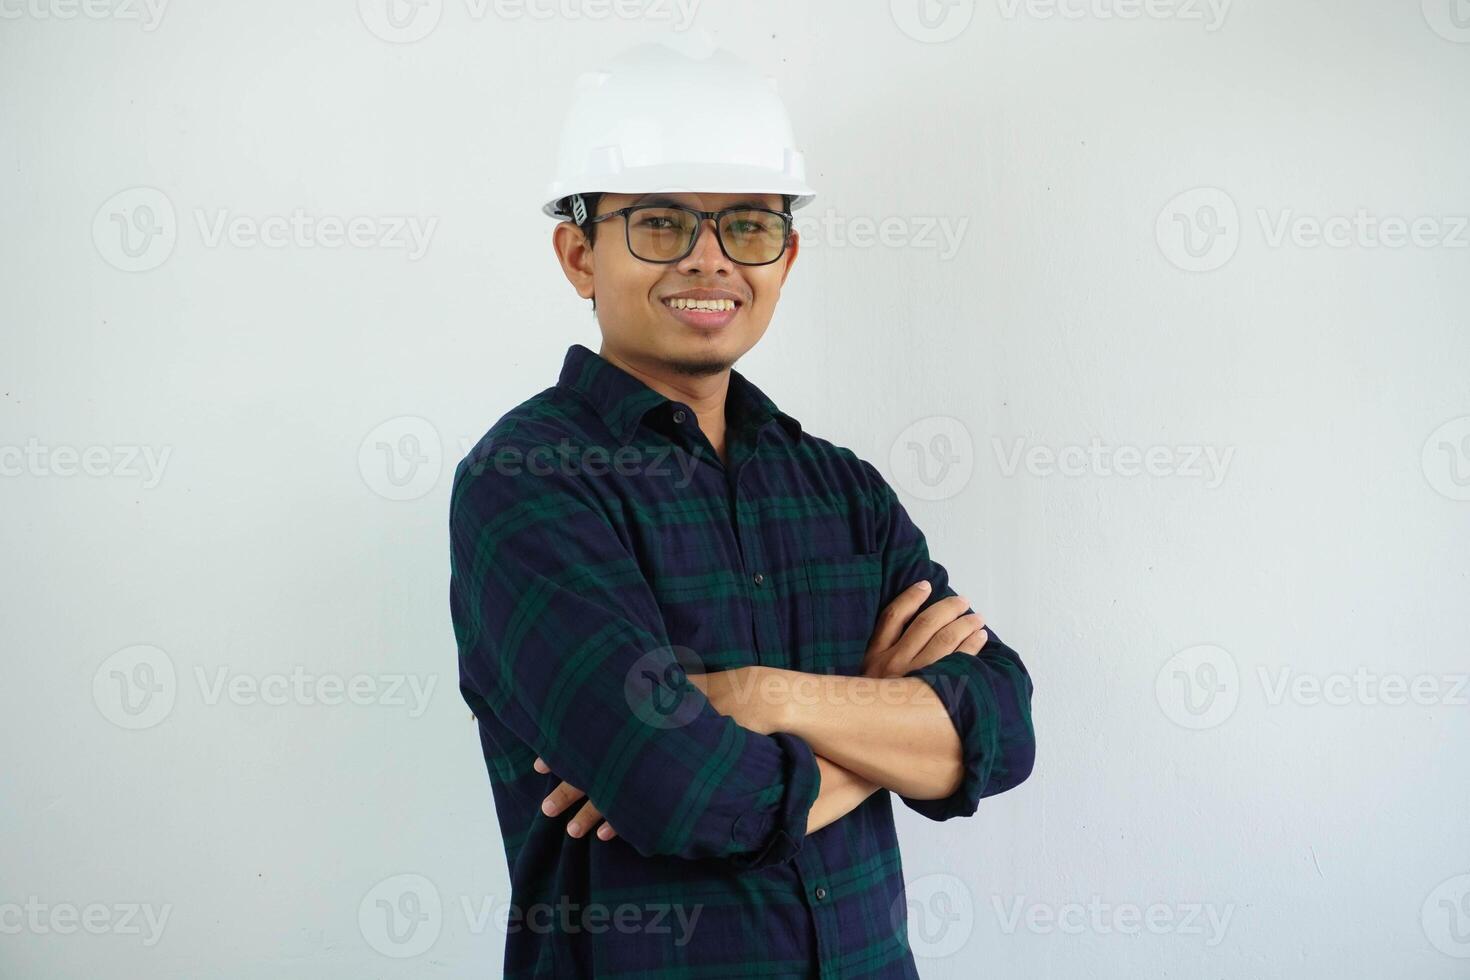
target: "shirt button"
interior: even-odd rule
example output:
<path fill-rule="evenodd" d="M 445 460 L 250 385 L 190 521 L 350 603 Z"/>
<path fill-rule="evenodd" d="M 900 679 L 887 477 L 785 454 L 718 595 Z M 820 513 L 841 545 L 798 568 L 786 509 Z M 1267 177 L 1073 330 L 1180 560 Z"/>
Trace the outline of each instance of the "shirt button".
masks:
<path fill-rule="evenodd" d="M 827 890 L 823 887 L 818 886 L 815 890 L 814 894 L 817 900 L 822 900 L 826 898 L 827 894 Z"/>
<path fill-rule="evenodd" d="M 686 413 L 682 410 L 678 410 L 674 413 L 673 418 L 676 423 L 682 423 L 686 417 Z"/>
<path fill-rule="evenodd" d="M 754 583 L 758 586 L 763 583 L 763 574 L 758 572 L 753 574 L 753 579 Z"/>

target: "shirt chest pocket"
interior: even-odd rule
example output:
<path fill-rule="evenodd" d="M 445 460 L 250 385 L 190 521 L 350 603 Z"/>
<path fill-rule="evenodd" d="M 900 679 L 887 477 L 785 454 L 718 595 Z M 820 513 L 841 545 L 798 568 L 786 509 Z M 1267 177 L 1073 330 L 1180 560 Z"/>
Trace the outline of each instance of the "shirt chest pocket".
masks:
<path fill-rule="evenodd" d="M 856 675 L 860 673 L 864 654 L 876 622 L 882 590 L 882 558 L 880 550 L 866 553 L 833 555 L 807 558 L 801 562 L 793 596 L 793 619 L 795 648 L 799 653 L 798 669 L 805 672 Z"/>

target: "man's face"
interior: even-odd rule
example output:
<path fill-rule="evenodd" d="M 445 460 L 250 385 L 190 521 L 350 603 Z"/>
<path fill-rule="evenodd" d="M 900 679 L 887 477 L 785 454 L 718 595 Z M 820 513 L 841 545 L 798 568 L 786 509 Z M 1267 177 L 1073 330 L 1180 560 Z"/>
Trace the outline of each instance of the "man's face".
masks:
<path fill-rule="evenodd" d="M 633 256 L 626 244 L 625 215 L 599 222 L 593 249 L 577 248 L 578 233 L 568 224 L 559 226 L 555 243 L 565 271 L 583 297 L 594 297 L 605 348 L 627 360 L 691 375 L 706 375 L 726 370 L 759 341 L 768 326 L 782 286 L 797 252 L 796 232 L 792 232 L 784 254 L 774 262 L 759 266 L 741 265 L 726 257 L 720 247 L 712 220 L 702 222 L 693 250 L 677 263 L 648 262 Z M 598 202 L 596 214 L 605 214 L 633 204 L 674 203 L 712 212 L 739 204 L 782 210 L 780 194 L 717 194 L 667 193 L 642 195 L 604 194 Z M 704 313 L 678 309 L 668 301 L 692 293 L 705 298 L 727 298 L 735 303 L 734 313 Z"/>

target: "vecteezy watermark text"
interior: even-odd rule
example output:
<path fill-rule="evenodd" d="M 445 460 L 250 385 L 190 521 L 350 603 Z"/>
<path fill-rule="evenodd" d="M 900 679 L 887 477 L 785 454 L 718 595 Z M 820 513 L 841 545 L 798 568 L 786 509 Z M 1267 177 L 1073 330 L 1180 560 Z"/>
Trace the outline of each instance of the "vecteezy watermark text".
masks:
<path fill-rule="evenodd" d="M 439 220 L 438 216 L 392 213 L 362 213 L 351 215 L 315 212 L 297 206 L 281 213 L 245 214 L 226 208 L 193 208 L 193 223 L 201 245 L 208 249 L 266 249 L 400 251 L 411 261 L 421 260 L 427 252 Z M 183 223 L 170 197 L 157 187 L 135 186 L 116 193 L 98 208 L 92 223 L 93 244 L 104 261 L 123 272 L 144 272 L 160 267 L 174 253 Z"/>
<path fill-rule="evenodd" d="M 1070 477 L 1180 477 L 1204 480 L 1207 489 L 1217 489 L 1223 482 L 1235 450 L 1233 446 L 1223 448 L 1201 445 L 1108 446 L 1095 437 L 1086 445 L 1069 445 L 1056 448 L 1044 445 L 1027 445 L 1023 438 L 1013 440 L 1008 450 L 999 437 L 992 437 L 992 444 L 1002 475 L 1012 477 L 1023 467 L 1032 476 L 1045 477 L 1057 474 Z"/>
<path fill-rule="evenodd" d="M 359 215 L 346 218 L 335 215 L 312 215 L 300 207 L 287 214 L 257 216 L 231 213 L 228 209 L 195 209 L 195 222 L 205 247 L 215 248 L 225 243 L 237 248 L 265 247 L 278 249 L 290 247 L 334 249 L 344 247 L 364 249 L 404 250 L 409 261 L 416 261 L 425 255 L 438 221 L 438 216 L 396 215 Z"/>
<path fill-rule="evenodd" d="M 1144 20 L 1200 22 L 1207 33 L 1216 32 L 1223 26 L 1233 0 L 996 0 L 1003 20 L 1015 20 L 1022 17 L 1039 20 L 1056 19 L 1070 21 L 1090 20 L 1105 21 L 1115 20 L 1124 21 Z"/>
<path fill-rule="evenodd" d="M 93 935 L 142 936 L 142 946 L 153 947 L 160 939 L 173 907 L 170 903 L 157 907 L 148 903 L 112 903 L 92 902 L 81 906 L 68 902 L 47 903 L 32 895 L 24 902 L 0 902 L 0 934 L 71 935 L 80 931 Z"/>
<path fill-rule="evenodd" d="M 95 445 L 83 446 L 43 444 L 33 436 L 23 445 L 0 445 L 0 477 L 70 477 L 78 475 L 95 477 L 142 478 L 142 489 L 152 489 L 160 483 L 172 450 L 171 446 L 156 447 L 145 445 Z"/>
<path fill-rule="evenodd" d="M 1043 935 L 1059 932 L 1070 935 L 1090 934 L 1103 935 L 1115 934 L 1136 935 L 1142 932 L 1158 935 L 1204 936 L 1205 947 L 1215 947 L 1223 941 L 1235 908 L 1234 902 L 1219 906 L 1213 903 L 1148 904 L 1103 902 L 1100 895 L 1091 895 L 1089 902 L 1027 902 L 1024 896 L 1014 896 L 1008 903 L 995 894 L 992 903 L 1002 931 L 1010 936 L 1022 928 L 1031 933 Z"/>
<path fill-rule="evenodd" d="M 460 895 L 458 903 L 466 930 L 476 936 L 495 929 L 508 935 L 524 932 L 539 934 L 608 933 L 668 936 L 675 948 L 690 944 L 704 905 L 673 902 L 623 902 L 614 904 L 572 901 L 566 894 L 553 901 L 526 903 L 503 901 L 492 895 Z M 419 873 L 395 874 L 374 884 L 362 897 L 358 910 L 359 929 L 370 947 L 384 956 L 402 960 L 424 954 L 436 943 L 446 921 L 446 903 L 434 882 Z"/>
<path fill-rule="evenodd" d="M 79 18 L 89 20 L 137 21 L 144 32 L 152 32 L 160 25 L 168 0 L 0 0 L 0 20 L 17 20 L 24 19 L 70 21 Z"/>

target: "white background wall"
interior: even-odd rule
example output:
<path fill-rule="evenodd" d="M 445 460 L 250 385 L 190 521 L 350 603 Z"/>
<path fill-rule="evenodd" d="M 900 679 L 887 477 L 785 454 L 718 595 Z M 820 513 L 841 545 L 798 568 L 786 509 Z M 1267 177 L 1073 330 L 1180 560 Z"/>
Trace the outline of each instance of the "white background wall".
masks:
<path fill-rule="evenodd" d="M 895 485 L 957 584 L 1024 656 L 1036 682 L 1037 771 L 1026 784 L 943 826 L 900 813 L 916 950 L 925 977 L 1450 978 L 1470 972 L 1470 729 L 1466 546 L 1470 541 L 1470 182 L 1466 182 L 1470 9 L 1447 2 L 1151 0 L 1062 0 L 959 0 L 919 21 L 917 3 L 703 3 L 687 26 L 673 4 L 634 18 L 430 0 L 396 31 L 378 1 L 214 3 L 73 7 L 65 0 L 0 0 L 0 331 L 2 766 L 0 770 L 0 975 L 7 977 L 475 978 L 498 973 L 503 937 L 480 915 L 508 901 L 504 860 L 476 733 L 459 695 L 447 597 L 447 493 L 454 462 L 504 410 L 553 382 L 568 343 L 598 344 L 596 327 L 555 266 L 539 198 L 573 76 L 631 41 L 701 29 L 779 78 L 820 196 L 802 216 L 803 248 L 768 335 L 738 366 L 809 427 L 875 461 Z M 389 242 L 329 248 L 303 231 L 278 248 L 213 234 L 221 219 L 257 229 L 299 211 L 308 221 L 363 219 Z M 411 892 L 441 903 L 416 932 L 389 934 L 381 906 Z M 357 703 L 321 704 L 321 680 L 362 686 Z M 395 216 L 427 232 L 427 249 L 396 247 Z M 1419 244 L 1384 245 L 1396 222 L 1418 223 Z M 1311 237 L 1313 222 L 1347 234 L 1331 246 Z M 1153 450 L 1151 473 L 1124 470 Z"/>

